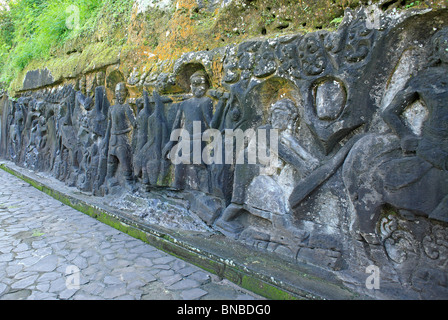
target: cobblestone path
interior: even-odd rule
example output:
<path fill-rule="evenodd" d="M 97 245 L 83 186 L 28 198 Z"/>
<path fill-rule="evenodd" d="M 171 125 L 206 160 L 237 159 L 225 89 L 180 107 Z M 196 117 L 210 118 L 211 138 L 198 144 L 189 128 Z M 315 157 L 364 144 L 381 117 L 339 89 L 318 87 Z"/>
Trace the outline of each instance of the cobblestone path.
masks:
<path fill-rule="evenodd" d="M 59 202 L 5 171 L 0 170 L 0 299 L 157 299 L 172 300 L 217 299 L 221 300 L 252 299 L 261 298 L 238 287 L 230 282 L 208 273 L 197 267 L 174 257 L 147 244 L 100 222 Z"/>

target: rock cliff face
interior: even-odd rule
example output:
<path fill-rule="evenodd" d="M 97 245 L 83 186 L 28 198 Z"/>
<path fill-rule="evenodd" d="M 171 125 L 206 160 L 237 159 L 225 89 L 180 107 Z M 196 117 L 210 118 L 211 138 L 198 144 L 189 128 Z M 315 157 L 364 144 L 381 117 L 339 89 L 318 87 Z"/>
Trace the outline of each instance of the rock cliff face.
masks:
<path fill-rule="evenodd" d="M 448 13 L 446 9 L 383 14 L 361 10 L 347 10 L 339 29 L 248 40 L 236 44 L 185 53 L 159 69 L 123 71 L 130 61 L 114 58 L 95 64 L 87 63 L 70 76 L 43 66 L 25 73 L 15 100 L 2 97 L 1 155 L 21 166 L 47 173 L 71 186 L 100 197 L 114 197 L 113 207 L 133 209 L 138 219 L 172 228 L 222 233 L 260 251 L 275 253 L 279 259 L 309 263 L 330 271 L 355 291 L 379 298 L 418 298 L 431 299 L 448 297 L 447 261 L 448 255 Z M 379 272 L 379 282 L 368 284 L 368 266 Z M 164 214 L 175 217 L 177 212 L 187 222 L 179 223 L 163 218 Z M 151 4 L 139 0 L 139 10 L 146 10 Z M 171 204 L 182 200 L 185 207 Z M 211 11 L 217 4 L 208 2 Z"/>

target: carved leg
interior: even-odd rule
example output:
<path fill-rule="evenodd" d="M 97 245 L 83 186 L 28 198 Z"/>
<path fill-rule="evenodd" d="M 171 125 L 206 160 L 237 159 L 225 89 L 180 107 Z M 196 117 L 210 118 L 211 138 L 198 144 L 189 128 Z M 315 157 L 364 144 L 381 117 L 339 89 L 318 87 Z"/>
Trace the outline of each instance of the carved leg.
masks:
<path fill-rule="evenodd" d="M 238 222 L 233 220 L 240 216 L 244 209 L 242 205 L 234 204 L 232 203 L 225 209 L 222 215 L 216 223 L 216 226 L 221 229 L 225 232 L 228 232 L 235 235 L 241 232 L 245 227 Z"/>
<path fill-rule="evenodd" d="M 137 155 L 135 160 L 134 161 L 134 166 L 133 164 L 134 170 L 134 175 L 137 179 L 137 177 L 142 177 L 143 175 L 143 171 L 142 160 L 140 159 L 140 155 Z"/>
<path fill-rule="evenodd" d="M 117 157 L 122 169 L 123 175 L 126 181 L 126 187 L 127 187 L 129 191 L 134 192 L 135 190 L 135 184 L 132 166 L 131 149 L 126 146 L 121 146 L 117 148 Z"/>
<path fill-rule="evenodd" d="M 109 154 L 107 160 L 107 169 L 106 180 L 109 180 L 113 178 L 114 177 L 118 167 L 118 160 L 116 156 Z"/>

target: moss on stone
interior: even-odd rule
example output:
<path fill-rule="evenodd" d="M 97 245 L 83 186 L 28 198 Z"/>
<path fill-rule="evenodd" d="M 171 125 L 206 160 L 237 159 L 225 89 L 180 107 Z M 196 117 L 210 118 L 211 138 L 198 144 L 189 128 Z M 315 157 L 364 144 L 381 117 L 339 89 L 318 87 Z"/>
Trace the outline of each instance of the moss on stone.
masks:
<path fill-rule="evenodd" d="M 101 69 L 109 65 L 120 63 L 121 46 L 110 46 L 105 43 L 99 43 L 87 45 L 82 52 L 77 52 L 66 56 L 54 58 L 46 61 L 33 61 L 22 71 L 19 74 L 10 85 L 10 95 L 13 96 L 18 92 L 22 90 L 24 80 L 27 72 L 34 70 L 47 68 L 50 72 L 54 80 L 55 84 L 60 83 L 66 80 L 78 77 L 79 75 Z"/>
<path fill-rule="evenodd" d="M 342 19 L 345 9 L 350 8 L 355 9 L 367 3 L 360 0 L 318 0 L 314 1 L 292 0 L 233 0 L 222 6 L 212 6 L 207 1 L 201 2 L 194 0 L 178 0 L 172 2 L 170 6 L 162 8 L 151 6 L 142 11 L 136 6 L 132 6 L 133 1 L 122 1 L 112 8 L 103 8 L 95 22 L 95 29 L 87 31 L 74 38 L 68 39 L 64 45 L 55 47 L 52 51 L 53 58 L 43 61 L 32 61 L 10 84 L 9 91 L 12 96 L 21 89 L 25 75 L 29 71 L 47 67 L 57 83 L 103 67 L 111 64 L 120 63 L 119 69 L 126 79 L 134 70 L 151 78 L 161 73 L 173 72 L 174 62 L 187 52 L 198 51 L 205 51 L 255 38 L 270 38 L 286 34 L 311 32 L 321 29 L 335 30 Z M 382 10 L 394 10 L 432 8 L 446 8 L 446 0 L 426 1 L 405 0 L 400 2 L 383 2 L 380 6 Z M 211 84 L 217 88 L 220 83 L 218 78 Z"/>

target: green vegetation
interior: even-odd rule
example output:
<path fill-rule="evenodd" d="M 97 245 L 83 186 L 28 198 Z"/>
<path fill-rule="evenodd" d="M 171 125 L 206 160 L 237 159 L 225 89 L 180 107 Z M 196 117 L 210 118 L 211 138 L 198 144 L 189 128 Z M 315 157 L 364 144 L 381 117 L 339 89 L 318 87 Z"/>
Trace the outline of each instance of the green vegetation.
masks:
<path fill-rule="evenodd" d="M 89 42 L 97 29 L 101 28 L 101 17 L 106 16 L 114 20 L 122 20 L 122 15 L 129 15 L 133 2 L 128 0 L 20 0 L 12 1 L 6 1 L 10 10 L 0 9 L 0 82 L 8 84 L 33 60 L 45 60 L 57 54 L 58 50 L 62 50 L 66 44 L 79 43 L 81 38 Z M 118 23 L 110 23 L 110 29 Z"/>
<path fill-rule="evenodd" d="M 34 229 L 33 232 L 32 237 L 39 237 L 44 235 L 45 234 L 36 229 Z"/>
<path fill-rule="evenodd" d="M 330 20 L 330 25 L 338 26 L 343 20 L 343 17 L 339 17 L 335 18 L 331 21 Z"/>
<path fill-rule="evenodd" d="M 405 5 L 405 9 L 411 8 L 416 6 L 420 5 L 420 1 L 414 1 L 416 2 L 412 2 L 410 3 Z"/>

